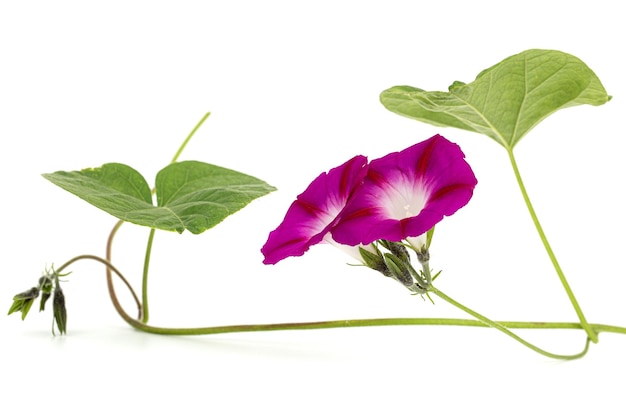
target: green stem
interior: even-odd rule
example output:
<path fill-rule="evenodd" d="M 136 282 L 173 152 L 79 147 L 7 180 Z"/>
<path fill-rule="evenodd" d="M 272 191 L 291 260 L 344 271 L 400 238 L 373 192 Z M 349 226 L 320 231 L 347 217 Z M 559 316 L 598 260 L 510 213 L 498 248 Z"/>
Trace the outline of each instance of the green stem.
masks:
<path fill-rule="evenodd" d="M 106 260 L 94 255 L 89 255 L 87 254 L 74 257 L 65 263 L 60 267 L 56 269 L 56 274 L 61 275 L 62 271 L 74 263 L 80 260 L 94 260 L 103 264 L 107 267 L 107 276 L 110 275 L 110 271 L 113 271 L 123 282 L 130 292 L 136 303 L 138 311 L 138 315 L 137 322 L 142 323 L 143 317 L 143 311 L 141 303 L 138 297 L 130 284 L 117 268 L 108 260 Z M 125 316 L 130 317 L 123 309 L 116 296 L 113 285 L 111 280 L 109 280 L 108 285 L 109 292 L 111 296 L 111 300 L 117 312 L 123 311 Z M 121 221 L 117 223 L 115 230 L 123 223 Z"/>
<path fill-rule="evenodd" d="M 155 229 L 151 228 L 146 249 L 143 271 L 142 284 L 143 317 L 143 322 L 147 323 L 149 319 L 148 292 L 148 273 L 152 247 L 155 233 Z M 207 112 L 200 120 L 188 135 L 178 149 L 171 161 L 172 164 L 176 162 L 191 139 L 197 131 L 210 116 L 210 112 Z"/>
<path fill-rule="evenodd" d="M 511 331 L 502 324 L 491 320 L 458 302 L 434 287 L 431 286 L 431 290 L 435 295 L 476 318 L 481 322 L 488 326 L 498 330 L 509 336 L 525 346 L 538 353 L 551 358 L 568 360 L 581 358 L 588 352 L 590 338 L 586 339 L 585 347 L 579 354 L 569 355 L 556 354 L 546 351 L 527 341 Z"/>
<path fill-rule="evenodd" d="M 392 318 L 352 319 L 310 322 L 262 324 L 234 325 L 193 328 L 166 328 L 148 325 L 126 316 L 125 320 L 133 327 L 139 330 L 153 334 L 194 336 L 229 333 L 236 333 L 266 331 L 323 329 L 386 326 L 404 326 L 425 325 L 471 327 L 492 327 L 482 321 L 467 319 L 433 318 Z M 502 321 L 497 323 L 507 328 L 524 329 L 582 329 L 579 323 L 569 322 L 532 322 Z M 599 324 L 590 324 L 598 332 L 608 332 L 626 334 L 626 328 Z M 575 355 L 555 355 L 551 357 L 561 359 L 572 359 L 584 355 L 582 353 Z"/>
<path fill-rule="evenodd" d="M 204 335 L 243 332 L 322 329 L 339 328 L 385 326 L 426 325 L 480 327 L 491 327 L 502 331 L 537 352 L 549 357 L 557 359 L 573 359 L 581 357 L 586 353 L 589 345 L 589 338 L 586 343 L 585 348 L 581 353 L 573 355 L 558 355 L 547 352 L 523 340 L 508 330 L 513 328 L 518 329 L 582 329 L 580 323 L 562 322 L 546 322 L 492 321 L 462 305 L 438 290 L 431 287 L 432 291 L 441 298 L 479 319 L 477 320 L 441 318 L 389 318 L 355 319 L 309 322 L 262 324 L 234 325 L 193 328 L 167 328 L 148 325 L 142 319 L 142 311 L 141 304 L 125 277 L 108 260 L 92 255 L 81 255 L 70 260 L 57 269 L 58 274 L 75 262 L 86 259 L 98 261 L 106 266 L 107 284 L 112 302 L 119 315 L 130 325 L 138 330 L 154 334 L 169 335 Z M 116 274 L 128 287 L 136 301 L 139 313 L 137 320 L 126 313 L 118 299 L 112 281 L 112 272 Z M 626 334 L 626 327 L 598 324 L 589 324 L 595 333 L 606 332 Z"/>
<path fill-rule="evenodd" d="M 192 130 L 187 137 L 183 142 L 177 151 L 172 159 L 171 163 L 175 163 L 189 142 L 196 132 L 198 130 L 211 114 L 210 112 L 207 112 L 196 125 Z"/>
<path fill-rule="evenodd" d="M 147 323 L 149 319 L 148 294 L 148 276 L 151 253 L 155 232 L 155 228 L 151 228 L 150 231 L 145 255 L 143 271 L 142 278 L 142 290 L 143 312 L 143 322 Z"/>
<path fill-rule="evenodd" d="M 125 277 L 108 260 L 92 255 L 81 255 L 72 259 L 56 270 L 59 273 L 78 260 L 88 259 L 98 261 L 106 266 L 108 284 L 113 304 L 117 312 L 128 324 L 137 329 L 149 333 L 167 335 L 205 335 L 225 333 L 267 331 L 319 329 L 383 326 L 430 325 L 474 327 L 503 327 L 507 329 L 549 329 L 578 330 L 582 329 L 580 323 L 570 322 L 540 322 L 502 321 L 494 322 L 479 315 L 483 320 L 440 318 L 392 318 L 352 319 L 310 322 L 262 324 L 233 325 L 191 328 L 167 328 L 148 325 L 141 320 L 141 313 L 136 320 L 126 313 L 118 299 L 112 283 L 112 272 L 127 284 Z M 605 332 L 626 334 L 626 327 L 598 324 L 590 324 L 596 333 Z M 451 299 L 437 289 L 437 295 L 447 301 Z M 556 355 L 551 357 L 572 359 L 572 356 Z M 141 305 L 137 297 L 133 294 L 140 309 Z M 461 306 L 462 310 L 467 311 L 465 307 Z M 457 302 L 453 301 L 453 305 L 457 306 Z M 127 285 L 132 293 L 132 288 Z"/>
<path fill-rule="evenodd" d="M 563 286 L 576 312 L 582 327 L 593 342 L 597 343 L 599 338 L 587 321 L 577 300 L 560 266 L 552 249 L 542 228 L 524 185 L 513 153 L 512 149 L 507 148 L 507 152 L 518 184 L 531 217 L 546 251 Z"/>
<path fill-rule="evenodd" d="M 151 253 L 155 233 L 155 229 L 151 228 L 145 254 L 142 278 L 142 300 L 143 304 L 141 320 L 145 323 L 147 323 L 149 319 L 148 286 L 148 276 Z M 176 162 L 191 139 L 197 131 L 209 117 L 211 113 L 207 112 L 200 120 L 188 135 L 179 147 L 171 161 L 172 164 Z M 123 221 L 118 221 L 111 232 L 109 239 L 111 240 L 123 223 Z M 110 263 L 111 253 L 110 255 L 111 247 L 109 243 L 107 251 L 107 262 Z M 151 192 L 154 193 L 154 188 Z"/>
<path fill-rule="evenodd" d="M 486 327 L 492 327 L 501 331 L 540 354 L 557 359 L 572 359 L 580 357 L 586 353 L 590 339 L 588 337 L 584 351 L 575 355 L 558 355 L 547 352 L 527 342 L 507 329 L 509 328 L 538 329 L 582 329 L 580 323 L 544 322 L 495 322 L 471 310 L 431 287 L 438 296 L 480 320 L 433 318 L 388 318 L 322 321 L 317 322 L 261 324 L 236 325 L 218 326 L 194 328 L 166 328 L 148 325 L 142 318 L 142 309 L 138 300 L 139 318 L 135 319 L 128 315 L 119 303 L 113 284 L 112 271 L 126 283 L 128 282 L 123 276 L 111 263 L 111 254 L 114 237 L 122 223 L 120 220 L 112 230 L 107 241 L 106 254 L 106 259 L 90 256 L 79 257 L 63 265 L 62 268 L 67 267 L 71 262 L 86 258 L 98 260 L 107 266 L 106 271 L 107 284 L 111 300 L 120 317 L 133 327 L 144 332 L 166 335 L 204 335 L 225 333 L 288 330 L 322 329 L 335 328 L 402 325 L 436 325 Z M 591 325 L 595 335 L 601 331 L 626 334 L 626 328 L 599 324 Z M 427 261 L 422 264 L 427 277 L 431 277 Z"/>
<path fill-rule="evenodd" d="M 429 258 L 427 251 L 425 257 L 422 252 L 422 257 L 418 256 L 420 262 L 422 266 L 423 275 L 428 285 L 429 291 L 451 304 L 476 318 L 481 322 L 488 326 L 496 329 L 504 333 L 534 351 L 548 357 L 556 359 L 576 359 L 585 355 L 588 350 L 590 338 L 587 338 L 583 351 L 574 355 L 564 355 L 556 354 L 546 351 L 527 341 L 511 331 L 504 325 L 494 321 L 469 308 L 448 296 L 436 288 L 432 286 L 432 279 L 428 260 Z"/>

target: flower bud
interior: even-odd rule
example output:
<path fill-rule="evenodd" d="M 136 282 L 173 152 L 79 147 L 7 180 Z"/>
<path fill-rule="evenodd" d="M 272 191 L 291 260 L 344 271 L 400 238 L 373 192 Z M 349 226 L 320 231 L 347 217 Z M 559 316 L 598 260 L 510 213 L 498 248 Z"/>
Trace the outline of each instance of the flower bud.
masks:
<path fill-rule="evenodd" d="M 39 287 L 41 290 L 40 311 L 43 311 L 47 302 L 52 295 L 53 287 L 53 278 L 49 275 L 43 275 L 39 280 Z"/>
<path fill-rule="evenodd" d="M 53 287 L 53 278 L 50 274 L 46 274 L 39 278 L 38 285 L 42 292 L 45 292 L 49 293 L 52 291 Z"/>
<path fill-rule="evenodd" d="M 28 290 L 18 294 L 13 297 L 13 303 L 9 310 L 8 315 L 20 311 L 22 312 L 22 320 L 24 320 L 30 309 L 34 301 L 39 295 L 39 288 L 33 287 Z"/>
<path fill-rule="evenodd" d="M 377 253 L 373 253 L 359 246 L 359 252 L 363 261 L 366 266 L 379 272 L 386 276 L 392 276 L 384 260 L 382 255 L 377 248 Z"/>
<path fill-rule="evenodd" d="M 39 312 L 44 311 L 45 307 L 45 306 L 47 302 L 51 296 L 51 293 L 49 292 L 42 292 L 40 303 L 40 307 Z"/>
<path fill-rule="evenodd" d="M 410 271 L 405 262 L 395 255 L 391 253 L 385 253 L 384 256 L 385 263 L 388 268 L 390 272 L 392 277 L 407 287 L 412 287 L 414 283 L 413 278 Z"/>
<path fill-rule="evenodd" d="M 59 330 L 61 334 L 66 334 L 67 314 L 65 303 L 65 297 L 58 283 L 54 292 L 53 303 L 53 307 L 54 319 Z"/>
<path fill-rule="evenodd" d="M 429 251 L 425 246 L 420 249 L 421 250 L 416 251 L 416 254 L 419 262 L 423 265 L 427 265 L 430 259 L 430 256 Z"/>
<path fill-rule="evenodd" d="M 379 240 L 382 246 L 389 250 L 393 254 L 401 260 L 406 263 L 410 263 L 410 257 L 409 253 L 407 249 L 403 244 L 386 240 Z"/>

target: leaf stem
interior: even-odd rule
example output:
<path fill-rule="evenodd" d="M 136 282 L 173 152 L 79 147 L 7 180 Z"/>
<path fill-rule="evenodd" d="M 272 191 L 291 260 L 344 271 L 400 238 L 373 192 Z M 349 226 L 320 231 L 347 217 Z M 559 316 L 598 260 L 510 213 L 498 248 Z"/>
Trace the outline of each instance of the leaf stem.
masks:
<path fill-rule="evenodd" d="M 142 276 L 142 293 L 143 311 L 143 315 L 142 322 L 147 323 L 149 319 L 148 294 L 148 275 L 151 256 L 151 252 L 155 233 L 155 229 L 151 227 L 148 239 L 144 261 L 143 271 Z"/>
<path fill-rule="evenodd" d="M 548 241 L 533 207 L 521 177 L 512 149 L 507 147 L 507 151 L 511 165 L 513 169 L 519 187 L 530 215 L 546 251 L 563 286 L 571 303 L 575 310 L 581 325 L 593 343 L 598 343 L 598 337 L 593 328 L 589 325 L 575 296 L 566 278 Z"/>

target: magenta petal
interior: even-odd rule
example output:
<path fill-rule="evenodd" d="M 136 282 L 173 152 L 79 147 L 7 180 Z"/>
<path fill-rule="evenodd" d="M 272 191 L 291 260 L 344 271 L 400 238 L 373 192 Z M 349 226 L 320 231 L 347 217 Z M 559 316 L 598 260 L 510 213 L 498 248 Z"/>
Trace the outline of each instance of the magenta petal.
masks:
<path fill-rule="evenodd" d="M 356 156 L 345 163 L 325 173 L 320 174 L 292 204 L 288 210 L 283 221 L 275 230 L 270 233 L 267 241 L 261 250 L 265 258 L 263 262 L 267 264 L 274 264 L 289 256 L 301 256 L 313 245 L 319 243 L 329 231 L 334 224 L 337 216 L 345 206 L 356 186 L 362 182 L 367 170 L 367 158 L 363 156 Z"/>
<path fill-rule="evenodd" d="M 445 216 L 449 216 L 465 205 L 471 198 L 477 181 L 460 148 L 440 135 L 435 136 L 399 152 L 392 153 L 371 162 L 362 186 L 357 189 L 342 213 L 339 220 L 332 230 L 333 240 L 348 245 L 367 244 L 379 239 L 400 241 L 408 237 L 416 237 L 428 231 Z"/>

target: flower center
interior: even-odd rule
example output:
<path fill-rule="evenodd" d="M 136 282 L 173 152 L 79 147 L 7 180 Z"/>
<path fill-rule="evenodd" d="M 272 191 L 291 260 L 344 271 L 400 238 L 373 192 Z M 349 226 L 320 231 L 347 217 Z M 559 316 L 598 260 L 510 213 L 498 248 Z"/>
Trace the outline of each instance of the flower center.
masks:
<path fill-rule="evenodd" d="M 387 209 L 387 213 L 389 217 L 396 220 L 400 220 L 417 216 L 425 206 L 428 199 L 428 193 L 422 185 L 417 185 L 413 186 L 408 186 L 392 190 L 387 197 L 389 198 L 386 205 Z"/>

